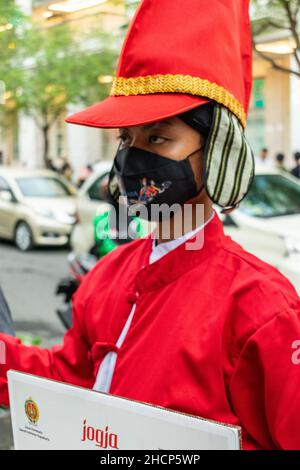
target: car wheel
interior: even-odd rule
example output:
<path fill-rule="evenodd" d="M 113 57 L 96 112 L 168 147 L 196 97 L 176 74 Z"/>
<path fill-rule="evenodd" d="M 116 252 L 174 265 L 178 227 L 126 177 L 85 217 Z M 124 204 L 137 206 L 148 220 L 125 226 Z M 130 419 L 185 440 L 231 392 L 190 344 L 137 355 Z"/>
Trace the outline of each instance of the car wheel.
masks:
<path fill-rule="evenodd" d="M 33 246 L 33 237 L 31 229 L 27 223 L 25 222 L 19 222 L 15 230 L 15 236 L 14 238 L 15 244 L 19 249 L 20 250 L 24 252 L 29 251 Z"/>

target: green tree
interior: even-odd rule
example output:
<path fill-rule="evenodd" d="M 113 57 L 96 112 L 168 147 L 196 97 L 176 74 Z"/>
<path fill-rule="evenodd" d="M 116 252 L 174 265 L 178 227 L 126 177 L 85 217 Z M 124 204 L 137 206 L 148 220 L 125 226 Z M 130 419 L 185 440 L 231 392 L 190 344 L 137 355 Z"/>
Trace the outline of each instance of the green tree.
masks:
<path fill-rule="evenodd" d="M 110 34 L 99 32 L 99 18 L 95 18 L 95 27 L 90 29 L 88 33 L 80 32 L 70 23 L 65 22 L 49 26 L 33 23 L 30 18 L 25 17 L 16 6 L 15 0 L 0 0 L 0 94 L 5 83 L 6 99 L 5 104 L 0 105 L 0 126 L 5 127 L 10 125 L 17 111 L 21 110 L 33 118 L 42 132 L 44 144 L 43 158 L 46 166 L 50 166 L 49 155 L 49 131 L 59 116 L 66 112 L 66 108 L 69 103 L 79 103 L 86 106 L 105 98 L 109 92 L 110 83 L 103 83 L 98 77 L 105 76 L 110 76 L 114 73 L 118 54 L 117 48 L 119 39 L 114 33 Z M 113 0 L 117 5 L 119 0 Z"/>
<path fill-rule="evenodd" d="M 7 89 L 16 88 L 20 81 L 20 72 L 17 67 L 12 66 L 13 63 L 17 64 L 18 60 L 20 60 L 19 50 L 21 42 L 20 32 L 25 23 L 26 18 L 18 8 L 13 0 L 0 0 L 0 80 L 4 81 Z"/>
<path fill-rule="evenodd" d="M 126 10 L 130 16 L 132 16 L 137 8 L 139 3 L 140 3 L 140 0 L 125 0 L 125 6 Z"/>
<path fill-rule="evenodd" d="M 12 117 L 16 107 L 16 100 L 20 92 L 23 82 L 23 71 L 21 66 L 22 60 L 22 35 L 26 26 L 27 19 L 16 5 L 14 0 L 0 0 L 0 126 L 3 128 L 10 125 Z"/>
<path fill-rule="evenodd" d="M 23 64 L 25 79 L 25 84 L 22 88 L 22 92 L 18 99 L 18 106 L 34 119 L 43 133 L 44 147 L 43 157 L 46 166 L 50 166 L 49 155 L 49 131 L 60 115 L 65 112 L 68 103 L 80 103 L 88 105 L 105 97 L 108 92 L 107 85 L 99 83 L 99 75 L 111 75 L 115 66 L 116 52 L 111 48 L 109 39 L 106 35 L 102 34 L 95 38 L 98 42 L 97 49 L 84 46 L 90 37 L 84 41 L 82 37 L 77 39 L 69 24 L 64 23 L 58 25 L 42 29 L 36 26 L 27 30 L 24 39 L 26 46 L 26 59 Z"/>
<path fill-rule="evenodd" d="M 253 12 L 253 46 L 256 53 L 271 64 L 273 68 L 288 73 L 293 74 L 300 78 L 300 27 L 299 23 L 300 19 L 300 0 L 252 0 Z M 257 46 L 257 38 L 263 33 L 267 33 L 273 30 L 279 31 L 281 35 L 292 38 L 293 44 L 293 50 L 292 54 L 295 60 L 296 67 L 286 67 L 280 64 L 276 58 L 270 54 L 260 51 Z"/>

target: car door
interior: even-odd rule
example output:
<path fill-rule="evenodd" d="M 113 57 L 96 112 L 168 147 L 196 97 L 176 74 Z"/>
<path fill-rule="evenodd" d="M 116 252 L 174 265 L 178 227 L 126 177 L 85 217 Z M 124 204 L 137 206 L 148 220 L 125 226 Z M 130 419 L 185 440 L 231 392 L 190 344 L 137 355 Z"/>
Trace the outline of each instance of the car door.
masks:
<path fill-rule="evenodd" d="M 280 237 L 268 230 L 263 225 L 263 223 L 259 225 L 251 225 L 252 219 L 242 221 L 237 217 L 234 218 L 239 221 L 237 226 L 224 226 L 225 233 L 242 246 L 246 250 L 268 263 L 272 264 L 273 266 L 278 267 L 284 255 L 285 251 L 284 243 Z"/>
<path fill-rule="evenodd" d="M 77 208 L 79 221 L 74 228 L 71 238 L 71 245 L 74 251 L 78 253 L 88 252 L 93 246 L 95 242 L 94 237 L 94 233 L 93 220 L 97 213 L 108 211 L 110 209 L 110 205 L 105 200 L 105 186 L 107 185 L 108 177 L 108 171 L 107 173 L 102 174 L 88 182 L 82 187 L 77 202 Z"/>
<path fill-rule="evenodd" d="M 80 198 L 79 203 L 79 213 L 80 219 L 83 224 L 87 225 L 92 226 L 93 219 L 97 213 L 107 211 L 110 207 L 105 198 L 105 192 L 108 180 L 109 173 L 104 173 L 97 178 L 91 185 L 87 190 L 84 197 Z"/>
<path fill-rule="evenodd" d="M 7 181 L 4 177 L 0 176 L 0 236 L 7 238 L 11 238 L 13 235 L 13 231 L 15 219 L 16 218 L 15 213 L 16 205 L 14 196 L 12 190 Z"/>
<path fill-rule="evenodd" d="M 299 236 L 298 219 L 295 215 L 300 214 L 300 187 L 299 183 L 283 173 L 272 171 L 274 172 L 257 174 L 254 179 L 250 190 L 247 196 L 241 203 L 239 208 L 231 214 L 231 219 L 233 223 L 225 225 L 226 232 L 246 249 L 265 261 L 276 267 L 280 267 L 286 255 L 287 247 L 286 249 L 285 238 L 292 237 L 298 240 Z M 294 215 L 296 220 L 292 220 Z"/>

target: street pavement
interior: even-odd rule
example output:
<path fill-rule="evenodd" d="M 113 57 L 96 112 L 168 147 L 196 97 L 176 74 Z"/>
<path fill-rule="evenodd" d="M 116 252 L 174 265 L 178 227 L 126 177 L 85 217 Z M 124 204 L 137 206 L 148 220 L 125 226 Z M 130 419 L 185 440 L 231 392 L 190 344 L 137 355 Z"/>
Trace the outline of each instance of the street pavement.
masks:
<path fill-rule="evenodd" d="M 68 265 L 67 260 L 68 250 L 64 248 L 39 248 L 31 252 L 25 253 L 19 252 L 11 243 L 0 240 L 0 282 L 11 310 L 14 322 L 14 327 L 18 334 L 29 334 L 40 337 L 42 341 L 41 347 L 49 347 L 62 341 L 64 330 L 55 313 L 56 308 L 62 305 L 62 301 L 55 296 L 55 288 L 60 278 L 68 276 Z M 9 413 L 0 410 L 0 450 L 13 448 Z"/>

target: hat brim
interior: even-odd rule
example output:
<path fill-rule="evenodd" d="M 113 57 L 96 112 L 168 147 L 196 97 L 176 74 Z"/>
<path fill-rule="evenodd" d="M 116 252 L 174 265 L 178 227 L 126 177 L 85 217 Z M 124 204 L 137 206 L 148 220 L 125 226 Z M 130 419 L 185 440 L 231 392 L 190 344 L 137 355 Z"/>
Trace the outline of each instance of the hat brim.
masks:
<path fill-rule="evenodd" d="M 173 93 L 161 93 L 157 94 L 140 95 L 126 96 L 109 96 L 101 102 L 86 108 L 81 111 L 69 116 L 64 120 L 68 123 L 99 128 L 119 128 L 146 124 L 158 121 L 172 117 L 202 105 L 210 101 L 206 98 L 187 94 Z"/>

